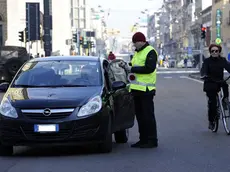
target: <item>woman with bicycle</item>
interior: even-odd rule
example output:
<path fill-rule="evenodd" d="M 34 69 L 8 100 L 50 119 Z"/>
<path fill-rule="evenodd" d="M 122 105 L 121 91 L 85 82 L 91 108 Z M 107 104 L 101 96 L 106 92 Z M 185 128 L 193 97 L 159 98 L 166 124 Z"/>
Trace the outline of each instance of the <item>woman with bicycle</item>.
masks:
<path fill-rule="evenodd" d="M 217 94 L 220 90 L 222 86 L 223 89 L 223 106 L 225 103 L 225 105 L 230 101 L 228 100 L 229 94 L 228 89 L 228 85 L 224 79 L 224 69 L 228 71 L 230 74 L 230 64 L 225 58 L 221 56 L 222 47 L 218 45 L 214 44 L 210 44 L 209 49 L 210 57 L 205 59 L 203 63 L 201 71 L 201 75 L 204 80 L 203 91 L 207 93 L 206 94 L 208 98 L 208 111 L 209 129 L 213 131 L 215 127 L 215 121 L 217 116 L 217 112 L 218 98 Z M 224 81 L 222 82 L 215 82 L 217 81 Z"/>

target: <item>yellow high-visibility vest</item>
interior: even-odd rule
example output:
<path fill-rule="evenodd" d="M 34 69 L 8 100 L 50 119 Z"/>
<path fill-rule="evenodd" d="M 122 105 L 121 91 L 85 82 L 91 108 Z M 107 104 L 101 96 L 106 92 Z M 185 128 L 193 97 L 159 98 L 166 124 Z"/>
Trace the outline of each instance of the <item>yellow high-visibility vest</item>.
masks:
<path fill-rule="evenodd" d="M 134 81 L 130 81 L 130 88 L 129 86 L 130 91 L 133 90 L 137 90 L 146 92 L 148 87 L 149 92 L 155 89 L 156 89 L 156 80 L 157 78 L 156 73 L 157 69 L 155 69 L 155 71 L 149 74 L 140 74 L 134 73 L 136 79 Z M 150 45 L 148 46 L 142 50 L 138 52 L 135 52 L 134 56 L 133 57 L 131 62 L 132 66 L 145 66 L 146 59 L 149 52 L 153 50 L 156 52 L 156 53 L 158 57 L 158 54 L 156 50 L 151 46 Z"/>

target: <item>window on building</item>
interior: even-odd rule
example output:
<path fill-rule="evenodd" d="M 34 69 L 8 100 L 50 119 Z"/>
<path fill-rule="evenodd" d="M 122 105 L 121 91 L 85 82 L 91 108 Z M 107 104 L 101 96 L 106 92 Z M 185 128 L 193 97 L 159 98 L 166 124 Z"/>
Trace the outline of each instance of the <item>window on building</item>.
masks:
<path fill-rule="evenodd" d="M 80 6 L 84 7 L 85 3 L 84 4 L 85 1 L 84 0 L 80 0 L 80 2 L 79 0 Z"/>
<path fill-rule="evenodd" d="M 4 26 L 0 25 L 0 47 L 3 46 L 3 27 Z"/>

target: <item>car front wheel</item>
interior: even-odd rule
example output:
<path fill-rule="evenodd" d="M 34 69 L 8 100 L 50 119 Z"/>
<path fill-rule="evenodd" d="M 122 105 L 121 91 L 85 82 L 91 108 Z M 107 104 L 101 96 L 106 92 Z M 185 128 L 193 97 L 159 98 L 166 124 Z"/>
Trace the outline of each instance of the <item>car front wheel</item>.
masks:
<path fill-rule="evenodd" d="M 119 131 L 118 131 L 114 133 L 114 135 L 116 143 L 127 143 L 128 141 L 129 134 L 129 130 L 127 129 Z"/>
<path fill-rule="evenodd" d="M 112 150 L 112 127 L 111 118 L 110 118 L 108 126 L 108 128 L 105 138 L 102 143 L 99 144 L 98 147 L 100 153 L 110 153 Z"/>
<path fill-rule="evenodd" d="M 0 156 L 9 156 L 13 155 L 13 146 L 8 146 L 0 145 Z"/>

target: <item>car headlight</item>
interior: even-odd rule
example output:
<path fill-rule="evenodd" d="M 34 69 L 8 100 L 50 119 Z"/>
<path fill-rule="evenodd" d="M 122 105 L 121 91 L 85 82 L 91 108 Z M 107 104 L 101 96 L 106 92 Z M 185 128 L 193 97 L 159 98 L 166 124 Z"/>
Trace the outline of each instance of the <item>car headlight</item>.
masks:
<path fill-rule="evenodd" d="M 94 97 L 91 99 L 90 99 L 88 103 L 81 107 L 77 115 L 78 117 L 82 117 L 90 115 L 98 112 L 98 110 L 99 112 L 102 106 L 102 101 L 100 96 L 96 96 Z"/>
<path fill-rule="evenodd" d="M 6 116 L 6 117 L 17 118 L 18 116 L 16 109 L 12 106 L 8 98 L 6 97 L 4 97 L 1 102 L 0 107 L 0 111 L 1 115 Z"/>

